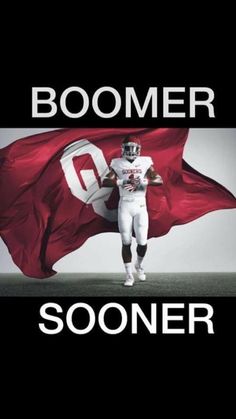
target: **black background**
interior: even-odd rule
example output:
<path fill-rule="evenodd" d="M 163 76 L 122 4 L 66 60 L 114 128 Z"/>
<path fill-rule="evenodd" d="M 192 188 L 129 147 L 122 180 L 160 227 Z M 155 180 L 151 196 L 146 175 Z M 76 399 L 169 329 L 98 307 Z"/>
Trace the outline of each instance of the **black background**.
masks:
<path fill-rule="evenodd" d="M 24 54 L 24 48 L 20 48 L 20 58 L 11 50 L 12 59 L 3 59 L 1 66 L 0 127 L 36 127 L 109 126 L 119 127 L 135 126 L 235 127 L 235 97 L 234 68 L 232 54 L 219 54 L 218 49 L 213 52 L 211 42 L 203 55 L 202 42 L 190 54 L 191 46 L 184 51 L 177 46 L 174 34 L 166 50 L 167 54 L 163 54 L 162 37 L 158 36 L 155 45 L 150 46 L 147 41 L 143 47 L 137 40 L 135 47 L 127 43 L 125 55 L 123 45 L 118 49 L 109 47 L 106 53 L 99 48 L 92 49 L 88 46 L 87 54 L 82 53 L 80 46 L 69 51 L 66 44 L 62 50 L 61 44 L 56 37 L 57 51 L 49 37 L 51 49 L 48 55 L 44 55 L 45 40 L 41 39 L 40 49 L 33 48 L 29 53 Z M 122 379 L 117 398 L 129 399 L 129 394 L 135 390 L 136 396 L 134 404 L 139 404 L 139 394 L 144 395 L 147 411 L 151 401 L 157 400 L 156 405 L 157 411 L 163 395 L 178 393 L 180 406 L 188 404 L 185 391 L 181 393 L 178 381 L 182 378 L 185 382 L 185 390 L 189 385 L 189 379 L 202 381 L 192 394 L 194 411 L 208 390 L 208 382 L 214 378 L 216 385 L 223 386 L 227 383 L 218 380 L 218 372 L 228 372 L 232 369 L 234 352 L 236 298 L 201 298 L 200 302 L 212 303 L 215 310 L 215 335 L 207 335 L 203 329 L 191 337 L 187 334 L 179 336 L 150 335 L 144 332 L 136 336 L 125 334 L 114 336 L 107 336 L 95 330 L 90 336 L 76 336 L 69 333 L 63 333 L 57 336 L 44 336 L 38 331 L 39 309 L 46 299 L 22 298 L 0 298 L 1 349 L 7 368 L 21 369 L 20 378 L 24 375 L 25 366 L 36 370 L 40 377 L 40 365 L 44 374 L 44 383 L 64 390 L 67 382 L 60 374 L 63 366 L 79 382 L 83 370 L 84 383 L 88 394 L 96 383 L 96 392 L 103 377 L 106 381 L 106 391 L 103 402 L 107 406 L 109 399 L 113 402 L 112 415 L 117 405 L 117 400 L 112 390 L 117 386 L 117 380 Z M 100 120 L 89 114 L 80 122 L 59 116 L 45 121 L 31 120 L 31 87 L 45 85 L 53 87 L 59 92 L 71 85 L 80 86 L 90 93 L 102 86 L 112 86 L 122 93 L 125 86 L 134 86 L 140 95 L 145 94 L 149 86 L 209 86 L 215 90 L 216 119 L 206 119 L 205 115 L 194 120 L 153 120 L 149 118 L 142 120 L 132 119 L 132 123 L 119 116 L 111 120 Z M 53 302 L 58 302 L 65 307 L 82 299 L 54 298 Z M 94 298 L 83 300 L 96 307 L 112 300 Z M 163 303 L 163 298 L 155 300 L 147 298 L 146 304 L 152 302 Z M 122 304 L 130 306 L 132 299 L 122 299 Z M 181 298 L 174 301 L 189 303 L 192 299 Z M 131 378 L 137 377 L 136 385 L 130 383 Z M 155 390 L 159 384 L 162 388 L 162 392 Z M 140 382 L 142 372 L 146 378 Z M 44 396 L 45 384 L 41 390 Z M 58 382 L 53 381 L 57 375 Z M 119 299 L 112 299 L 119 303 Z"/>
<path fill-rule="evenodd" d="M 121 72 L 116 76 L 114 70 L 102 73 L 100 67 L 98 73 L 84 74 L 85 68 L 73 69 L 67 78 L 62 75 L 58 79 L 58 76 L 35 75 L 31 73 L 27 76 L 27 69 L 23 79 L 15 74 L 14 78 L 10 83 L 5 75 L 1 80 L 0 127 L 14 127 L 23 128 L 40 127 L 48 128 L 63 127 L 141 127 L 145 126 L 153 127 L 235 127 L 235 109 L 236 85 L 229 77 L 229 73 L 225 81 L 221 76 L 215 77 L 209 76 L 207 71 L 203 76 L 191 76 L 185 68 L 180 76 L 168 76 L 168 71 L 164 74 L 158 69 L 153 68 L 145 75 L 134 72 L 133 75 L 128 72 L 122 76 Z M 62 113 L 59 104 L 59 100 L 63 91 L 72 86 L 79 86 L 87 92 L 90 100 L 90 106 L 85 115 L 80 118 L 69 118 Z M 139 118 L 136 111 L 132 107 L 132 118 L 125 118 L 125 88 L 133 86 L 138 98 L 142 104 L 150 87 L 158 87 L 158 118 L 151 118 L 151 107 L 149 106 L 144 118 Z M 118 91 L 121 97 L 122 103 L 119 113 L 112 118 L 102 118 L 96 115 L 92 108 L 92 97 L 95 91 L 104 86 L 110 86 Z M 52 87 L 56 92 L 57 114 L 49 118 L 32 118 L 32 87 Z M 209 118 L 207 108 L 196 107 L 196 118 L 189 118 L 189 87 L 210 87 L 215 92 L 214 106 L 215 118 Z M 162 111 L 163 96 L 162 91 L 163 87 L 185 87 L 187 91 L 174 94 L 171 98 L 184 99 L 184 104 L 170 107 L 171 111 L 186 112 L 186 118 L 163 118 Z M 99 105 L 102 111 L 108 112 L 114 108 L 114 99 L 110 93 L 103 93 L 99 101 Z M 68 96 L 67 105 L 70 112 L 78 112 L 81 108 L 82 102 L 79 94 L 73 93 Z M 44 107 L 39 110 L 45 111 Z M 201 97 L 199 93 L 197 98 Z"/>
<path fill-rule="evenodd" d="M 158 341 L 162 340 L 184 341 L 186 338 L 190 343 L 202 339 L 206 342 L 208 340 L 215 343 L 222 339 L 229 341 L 235 336 L 235 298 L 221 297 L 194 297 L 190 298 L 172 297 L 167 298 L 138 297 L 134 298 L 130 297 L 81 297 L 77 298 L 73 297 L 30 297 L 26 298 L 22 297 L 5 297 L 0 299 L 1 331 L 3 335 L 9 335 L 13 338 L 22 338 L 26 339 L 30 336 L 33 339 L 51 342 L 55 339 L 59 342 L 66 338 L 76 343 L 89 342 L 96 338 L 99 340 L 105 339 L 106 341 L 113 340 L 113 342 L 124 342 L 127 338 L 130 342 L 133 340 L 139 342 L 145 339 L 147 343 L 151 343 L 155 346 Z M 118 303 L 124 307 L 128 316 L 128 322 L 126 328 L 119 334 L 113 336 L 105 333 L 99 326 L 98 321 L 98 314 L 101 308 L 106 304 L 111 302 Z M 91 306 L 95 313 L 96 317 L 96 322 L 94 327 L 88 334 L 82 335 L 78 335 L 74 333 L 67 327 L 66 320 L 66 314 L 69 308 L 74 304 L 79 302 L 83 302 Z M 210 304 L 213 308 L 214 314 L 212 318 L 213 324 L 214 334 L 208 334 L 206 324 L 202 323 L 196 323 L 195 328 L 195 334 L 189 334 L 188 325 L 189 316 L 188 311 L 190 303 Z M 137 335 L 131 333 L 131 303 L 138 303 L 148 318 L 150 318 L 150 309 L 151 303 L 157 303 L 157 333 L 151 335 L 140 319 L 138 322 L 138 331 Z M 42 332 L 39 327 L 39 323 L 45 323 L 46 328 L 56 328 L 55 322 L 52 324 L 40 316 L 40 309 L 42 305 L 49 302 L 58 304 L 63 308 L 63 313 L 56 313 L 55 309 L 48 309 L 48 313 L 58 316 L 63 320 L 64 326 L 63 330 L 56 335 L 47 335 Z M 170 322 L 169 327 L 174 328 L 181 328 L 185 329 L 185 334 L 178 335 L 172 334 L 162 334 L 162 303 L 184 303 L 184 308 L 169 309 L 169 315 L 183 315 L 183 321 L 178 321 Z M 110 309 L 105 316 L 105 321 L 108 328 L 117 328 L 120 324 L 121 317 L 118 310 L 114 309 Z M 75 326 L 81 329 L 87 326 L 88 322 L 88 316 L 86 310 L 74 311 L 73 318 L 73 322 Z M 204 316 L 207 313 L 198 309 L 195 314 Z"/>

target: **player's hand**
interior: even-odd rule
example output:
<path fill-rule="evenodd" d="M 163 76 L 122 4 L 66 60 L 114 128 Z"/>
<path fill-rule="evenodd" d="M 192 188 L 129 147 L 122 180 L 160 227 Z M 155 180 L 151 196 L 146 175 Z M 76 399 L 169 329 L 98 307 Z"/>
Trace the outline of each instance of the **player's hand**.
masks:
<path fill-rule="evenodd" d="M 134 192 L 135 189 L 136 191 L 136 186 L 129 181 L 130 182 L 128 182 L 125 184 L 123 186 L 124 189 L 130 192 Z"/>
<path fill-rule="evenodd" d="M 141 180 L 140 177 L 136 177 L 135 179 L 134 177 L 132 184 L 136 186 L 137 187 L 141 184 Z"/>
<path fill-rule="evenodd" d="M 129 192 L 133 192 L 137 190 L 140 184 L 140 178 L 132 178 L 126 181 L 127 182 L 124 186 L 124 189 L 128 190 Z"/>

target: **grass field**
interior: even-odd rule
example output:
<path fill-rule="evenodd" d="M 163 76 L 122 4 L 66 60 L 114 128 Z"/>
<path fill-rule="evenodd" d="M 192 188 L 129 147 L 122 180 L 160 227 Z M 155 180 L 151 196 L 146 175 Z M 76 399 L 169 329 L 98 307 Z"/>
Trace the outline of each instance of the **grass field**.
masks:
<path fill-rule="evenodd" d="M 143 282 L 137 280 L 132 288 L 123 287 L 124 275 L 119 273 L 101 274 L 78 273 L 70 274 L 58 274 L 51 278 L 42 280 L 29 278 L 19 274 L 0 274 L 0 296 L 27 296 L 31 297 L 52 296 L 72 296 L 76 297 L 93 296 L 115 296 L 165 296 L 169 297 L 194 296 L 236 296 L 236 273 L 153 273 L 147 274 L 147 281 Z"/>

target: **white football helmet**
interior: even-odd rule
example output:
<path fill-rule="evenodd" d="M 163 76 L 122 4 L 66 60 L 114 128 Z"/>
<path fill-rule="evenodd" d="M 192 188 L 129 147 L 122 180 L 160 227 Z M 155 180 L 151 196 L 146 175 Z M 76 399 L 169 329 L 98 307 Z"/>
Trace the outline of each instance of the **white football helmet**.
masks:
<path fill-rule="evenodd" d="M 125 138 L 122 144 L 122 157 L 124 157 L 129 160 L 135 160 L 139 155 L 140 157 L 141 148 L 141 144 L 139 138 L 131 135 L 126 137 Z"/>

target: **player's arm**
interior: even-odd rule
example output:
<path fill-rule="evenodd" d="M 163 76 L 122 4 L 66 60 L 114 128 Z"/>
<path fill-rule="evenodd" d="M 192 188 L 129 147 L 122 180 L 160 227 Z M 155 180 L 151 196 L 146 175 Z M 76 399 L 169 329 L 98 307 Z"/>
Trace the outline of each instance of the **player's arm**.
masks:
<path fill-rule="evenodd" d="M 132 184 L 132 182 L 131 180 L 127 180 L 119 179 L 115 171 L 114 171 L 111 167 L 109 172 L 104 179 L 102 183 L 102 187 L 110 187 L 121 186 L 125 188 L 128 184 Z"/>
<path fill-rule="evenodd" d="M 148 185 L 153 186 L 159 186 L 163 184 L 163 180 L 162 178 L 157 172 L 153 166 L 150 166 L 150 167 L 146 173 L 146 176 L 145 176 L 148 182 Z"/>
<path fill-rule="evenodd" d="M 109 172 L 103 180 L 102 185 L 104 187 L 115 187 L 117 184 L 117 176 L 115 172 L 111 167 Z"/>
<path fill-rule="evenodd" d="M 139 178 L 135 179 L 135 181 L 136 185 L 135 190 L 142 190 L 148 186 L 148 185 L 153 186 L 159 186 L 163 184 L 163 182 L 162 178 L 157 172 L 152 165 L 147 171 L 144 178 L 141 181 Z"/>

